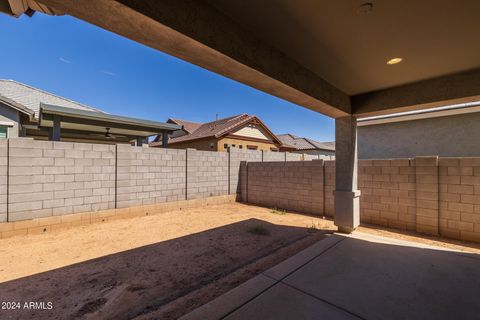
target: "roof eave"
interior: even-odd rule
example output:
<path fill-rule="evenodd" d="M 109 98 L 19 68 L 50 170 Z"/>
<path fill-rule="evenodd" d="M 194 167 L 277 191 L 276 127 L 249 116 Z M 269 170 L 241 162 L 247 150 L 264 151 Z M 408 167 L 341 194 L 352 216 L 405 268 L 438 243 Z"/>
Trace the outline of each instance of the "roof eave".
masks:
<path fill-rule="evenodd" d="M 155 128 L 159 130 L 172 131 L 180 130 L 181 126 L 174 124 L 167 123 L 163 123 L 152 121 L 126 117 L 91 111 L 82 110 L 52 105 L 45 104 L 41 103 L 40 106 L 39 119 L 41 122 L 41 117 L 44 113 L 55 115 L 71 117 L 75 117 L 93 120 L 110 121 L 113 123 L 117 123 L 125 125 L 140 126 Z"/>
<path fill-rule="evenodd" d="M 36 120 L 34 111 L 31 110 L 8 98 L 2 95 L 0 95 L 0 101 L 12 108 L 29 116 L 30 120 Z"/>

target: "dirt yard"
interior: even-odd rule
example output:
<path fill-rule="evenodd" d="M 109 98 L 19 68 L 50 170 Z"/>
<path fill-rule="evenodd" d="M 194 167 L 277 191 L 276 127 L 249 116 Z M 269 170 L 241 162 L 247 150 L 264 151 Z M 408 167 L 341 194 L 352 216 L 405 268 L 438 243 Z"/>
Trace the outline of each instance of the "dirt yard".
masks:
<path fill-rule="evenodd" d="M 241 204 L 228 204 L 164 213 L 152 216 L 113 221 L 39 235 L 23 236 L 0 240 L 0 302 L 20 302 L 20 310 L 0 310 L 0 319 L 175 319 L 218 296 L 316 242 L 335 229 L 331 221 L 315 217 Z M 400 234 L 391 230 L 361 227 L 359 231 L 473 252 L 480 253 L 479 246 L 457 242 L 444 242 L 445 239 L 421 237 L 412 233 Z M 44 303 L 33 307 L 24 309 L 24 302 Z"/>
<path fill-rule="evenodd" d="M 39 235 L 23 236 L 0 240 L 0 302 L 21 302 L 22 310 L 0 310 L 0 319 L 71 319 L 75 318 L 92 319 L 174 319 L 225 292 L 303 249 L 320 239 L 333 228 L 331 222 L 309 216 L 275 211 L 270 209 L 238 204 L 231 204 L 163 213 L 152 216 L 113 221 Z M 24 302 L 45 302 L 45 310 L 23 309 Z M 53 303 L 53 308 L 48 309 L 48 302 Z"/>

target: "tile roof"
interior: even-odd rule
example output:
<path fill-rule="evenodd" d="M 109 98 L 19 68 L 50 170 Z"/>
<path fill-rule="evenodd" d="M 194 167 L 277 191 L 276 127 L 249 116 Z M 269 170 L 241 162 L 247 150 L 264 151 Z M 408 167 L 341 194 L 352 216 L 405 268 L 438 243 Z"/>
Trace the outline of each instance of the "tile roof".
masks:
<path fill-rule="evenodd" d="M 319 149 L 324 150 L 335 151 L 335 142 L 319 142 L 312 139 L 299 137 L 291 134 L 281 134 L 276 136 L 281 140 L 282 143 L 295 147 L 298 150 L 312 150 Z"/>
<path fill-rule="evenodd" d="M 335 141 L 323 142 L 319 142 L 311 139 L 305 138 L 305 139 L 316 147 L 316 148 L 324 150 L 328 150 L 335 151 Z"/>
<path fill-rule="evenodd" d="M 218 137 L 225 133 L 226 133 L 238 126 L 249 121 L 254 117 L 247 114 L 241 114 L 226 118 L 206 123 L 201 124 L 190 134 L 170 139 L 168 143 L 174 143 L 188 141 L 202 138 L 211 137 Z"/>
<path fill-rule="evenodd" d="M 0 99 L 5 98 L 6 101 L 11 101 L 33 112 L 34 112 L 36 118 L 38 118 L 40 103 L 56 105 L 63 107 L 104 113 L 103 111 L 50 93 L 13 80 L 0 79 Z"/>
<path fill-rule="evenodd" d="M 202 123 L 193 122 L 179 119 L 170 118 L 167 122 L 172 122 L 179 125 L 183 126 L 185 131 L 190 134 L 192 133 L 199 128 L 202 124 Z"/>
<path fill-rule="evenodd" d="M 255 115 L 249 115 L 245 113 L 229 117 L 206 123 L 198 123 L 177 119 L 169 119 L 168 122 L 173 122 L 180 125 L 184 125 L 185 131 L 189 132 L 189 134 L 182 136 L 169 138 L 169 143 L 173 143 L 184 142 L 209 137 L 218 138 L 247 123 L 254 119 L 260 122 L 272 136 L 277 143 L 282 143 Z M 159 141 L 150 142 L 150 146 L 161 146 L 163 142 Z M 287 145 L 282 144 L 283 147 L 292 147 Z"/>

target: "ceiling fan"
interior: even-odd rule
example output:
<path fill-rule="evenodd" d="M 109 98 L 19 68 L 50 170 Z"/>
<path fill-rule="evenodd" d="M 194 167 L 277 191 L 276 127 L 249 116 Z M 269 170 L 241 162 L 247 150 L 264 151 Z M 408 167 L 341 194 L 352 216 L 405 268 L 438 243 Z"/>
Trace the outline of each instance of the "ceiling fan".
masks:
<path fill-rule="evenodd" d="M 127 136 L 119 135 L 118 135 L 110 133 L 110 128 L 107 127 L 106 130 L 105 134 L 97 133 L 99 134 L 92 134 L 96 136 L 101 136 L 105 138 L 106 139 L 110 139 L 123 138 Z"/>

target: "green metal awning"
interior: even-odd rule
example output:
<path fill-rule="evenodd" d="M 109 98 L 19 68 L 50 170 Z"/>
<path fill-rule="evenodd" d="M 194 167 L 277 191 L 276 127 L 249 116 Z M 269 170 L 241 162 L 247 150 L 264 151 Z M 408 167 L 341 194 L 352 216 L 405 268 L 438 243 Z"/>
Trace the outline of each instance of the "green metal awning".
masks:
<path fill-rule="evenodd" d="M 107 135 L 136 138 L 141 137 L 148 137 L 154 135 L 173 132 L 182 128 L 180 125 L 173 124 L 127 117 L 98 112 L 70 108 L 53 105 L 41 104 L 39 116 L 39 128 L 51 130 L 57 128 L 59 132 L 74 133 L 87 136 L 98 135 Z"/>

